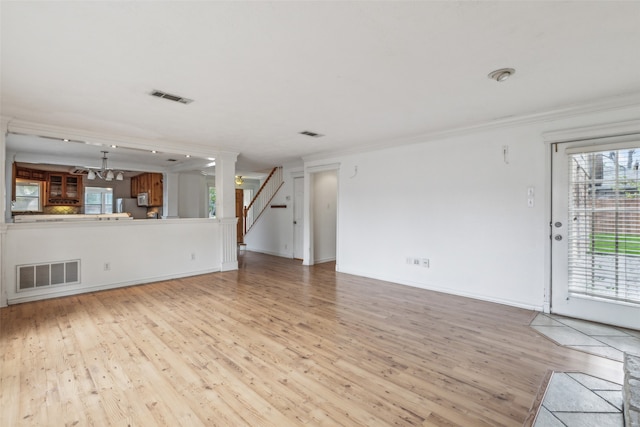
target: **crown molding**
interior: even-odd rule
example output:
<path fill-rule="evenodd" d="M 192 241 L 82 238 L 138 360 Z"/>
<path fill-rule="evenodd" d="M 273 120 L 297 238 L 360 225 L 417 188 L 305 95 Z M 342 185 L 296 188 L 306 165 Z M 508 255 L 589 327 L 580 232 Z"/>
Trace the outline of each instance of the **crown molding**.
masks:
<path fill-rule="evenodd" d="M 578 104 L 573 104 L 554 109 L 517 116 L 509 117 L 452 129 L 444 129 L 417 135 L 389 140 L 365 147 L 351 148 L 315 154 L 303 157 L 304 162 L 322 160 L 339 156 L 355 154 L 381 150 L 394 147 L 429 142 L 449 138 L 464 136 L 479 132 L 538 123 L 567 119 L 607 111 L 612 111 L 636 106 L 640 108 L 640 92 L 604 98 L 596 101 Z M 550 135 L 554 132 L 548 132 L 546 134 Z"/>

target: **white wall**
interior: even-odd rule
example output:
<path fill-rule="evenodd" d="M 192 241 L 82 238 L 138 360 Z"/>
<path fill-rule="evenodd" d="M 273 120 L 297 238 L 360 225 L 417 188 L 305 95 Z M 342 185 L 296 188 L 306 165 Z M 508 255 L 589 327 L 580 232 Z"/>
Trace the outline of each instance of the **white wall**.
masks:
<path fill-rule="evenodd" d="M 208 196 L 207 181 L 206 177 L 198 173 L 179 173 L 178 194 L 178 216 L 181 218 L 208 218 Z"/>
<path fill-rule="evenodd" d="M 217 271 L 221 270 L 221 234 L 219 221 L 211 219 L 176 219 L 157 221 L 142 220 L 136 221 L 111 221 L 17 224 L 8 224 L 5 239 L 5 256 L 2 267 L 6 296 L 11 303 L 91 291 Z M 50 287 L 18 292 L 16 288 L 16 266 L 21 265 L 64 261 L 81 259 L 81 283 L 76 285 L 58 285 Z M 109 263 L 109 271 L 104 270 L 104 263 Z"/>
<path fill-rule="evenodd" d="M 336 257 L 337 211 L 337 201 L 338 175 L 336 170 L 329 170 L 311 174 L 312 180 L 312 200 L 311 200 L 313 212 L 312 217 L 314 252 L 313 250 L 314 263 L 319 263 L 331 261 L 335 261 Z"/>
<path fill-rule="evenodd" d="M 521 122 L 461 132 L 456 136 L 433 138 L 412 144 L 363 153 L 328 157 L 305 162 L 305 169 L 320 168 L 324 165 L 339 164 L 337 269 L 343 272 L 528 308 L 541 310 L 548 301 L 550 262 L 549 230 L 550 212 L 550 147 L 542 140 L 545 132 L 637 119 L 640 115 L 640 105 L 585 113 L 579 108 L 562 112 L 563 117 L 541 114 Z M 293 246 L 291 228 L 282 218 L 272 217 L 257 225 L 250 249 L 287 256 L 280 248 Z M 407 258 L 428 258 L 430 268 L 407 264 Z M 527 187 L 534 187 L 536 196 L 534 208 L 527 207 Z M 287 190 L 284 194 L 291 194 L 292 179 L 285 174 Z M 508 164 L 503 157 L 502 146 L 509 146 Z"/>
<path fill-rule="evenodd" d="M 521 128 L 488 132 L 341 158 L 340 195 L 339 271 L 528 307 L 542 307 L 545 278 L 545 246 L 547 230 L 543 197 L 545 185 L 545 146 L 535 132 Z M 527 189 L 534 186 L 540 199 L 534 208 L 527 208 Z M 429 268 L 406 263 L 408 258 L 429 259 Z M 509 145 L 509 163 L 503 162 L 502 145 Z M 359 174 L 350 179 L 356 166 Z"/>

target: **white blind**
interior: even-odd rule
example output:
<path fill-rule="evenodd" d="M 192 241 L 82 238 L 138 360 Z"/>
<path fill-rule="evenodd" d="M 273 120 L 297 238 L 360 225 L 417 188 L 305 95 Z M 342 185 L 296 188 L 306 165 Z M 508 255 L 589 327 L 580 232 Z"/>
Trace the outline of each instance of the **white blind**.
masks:
<path fill-rule="evenodd" d="M 639 173 L 640 147 L 594 152 L 570 154 L 569 159 L 570 182 L 569 191 L 569 227 L 568 231 L 569 263 L 569 294 L 578 294 L 640 304 L 640 186 Z"/>

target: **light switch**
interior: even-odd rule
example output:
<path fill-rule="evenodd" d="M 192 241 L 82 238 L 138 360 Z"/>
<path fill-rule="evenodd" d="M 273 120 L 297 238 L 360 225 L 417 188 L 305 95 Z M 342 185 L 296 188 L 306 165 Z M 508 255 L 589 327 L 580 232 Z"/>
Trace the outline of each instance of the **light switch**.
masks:
<path fill-rule="evenodd" d="M 527 195 L 529 198 L 533 198 L 535 194 L 535 191 L 533 186 L 531 186 L 527 188 Z"/>

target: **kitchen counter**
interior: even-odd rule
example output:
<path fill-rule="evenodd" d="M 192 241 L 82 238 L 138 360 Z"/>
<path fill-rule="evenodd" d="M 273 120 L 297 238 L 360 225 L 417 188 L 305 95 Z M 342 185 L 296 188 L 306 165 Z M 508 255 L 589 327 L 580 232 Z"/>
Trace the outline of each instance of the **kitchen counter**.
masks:
<path fill-rule="evenodd" d="M 31 223 L 54 222 L 86 221 L 106 221 L 129 220 L 133 220 L 133 218 L 126 213 L 117 213 L 113 214 L 71 214 L 49 215 L 17 215 L 13 218 L 15 223 Z"/>

